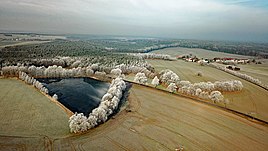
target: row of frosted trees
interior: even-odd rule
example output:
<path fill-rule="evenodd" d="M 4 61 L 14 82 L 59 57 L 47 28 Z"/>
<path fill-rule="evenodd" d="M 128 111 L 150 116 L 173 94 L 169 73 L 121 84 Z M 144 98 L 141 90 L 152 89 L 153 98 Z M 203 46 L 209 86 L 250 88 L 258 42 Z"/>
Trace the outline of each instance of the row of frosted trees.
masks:
<path fill-rule="evenodd" d="M 42 92 L 46 93 L 47 95 L 49 91 L 48 90 L 46 87 L 43 87 L 45 86 L 34 78 L 30 76 L 24 72 L 19 71 L 19 79 L 20 79 L 26 82 L 27 84 L 32 85 L 38 89 Z"/>
<path fill-rule="evenodd" d="M 172 58 L 170 55 L 164 54 L 148 53 L 129 53 L 128 55 L 134 56 L 139 58 L 142 59 L 154 59 L 169 60 L 174 60 L 177 58 Z"/>
<path fill-rule="evenodd" d="M 155 87 L 160 84 L 160 82 L 165 85 L 167 85 L 167 90 L 171 92 L 175 92 L 177 91 L 184 94 L 191 96 L 193 96 L 204 99 L 209 99 L 213 101 L 215 103 L 221 102 L 226 103 L 228 103 L 228 99 L 224 99 L 224 97 L 221 92 L 226 91 L 231 92 L 236 91 L 240 91 L 243 89 L 243 85 L 240 81 L 236 80 L 224 81 L 217 81 L 213 83 L 211 82 L 206 82 L 192 83 L 188 81 L 186 81 L 180 80 L 179 76 L 177 74 L 170 70 L 162 70 L 159 74 L 159 79 L 156 75 L 153 79 L 151 83 Z M 144 73 L 137 73 L 135 77 L 134 78 L 134 82 L 136 82 L 142 84 L 146 84 L 147 82 L 147 78 Z"/>
<path fill-rule="evenodd" d="M 246 74 L 240 73 L 240 72 L 228 69 L 223 66 L 214 64 L 208 64 L 213 67 L 221 70 L 236 76 L 248 81 L 255 84 L 263 87 L 267 89 L 268 89 L 268 85 L 263 84 L 259 79 L 253 77 Z"/>
<path fill-rule="evenodd" d="M 19 72 L 19 71 L 27 73 L 34 77 L 55 78 L 59 78 L 80 77 L 85 77 L 94 75 L 94 74 L 99 77 L 105 77 L 108 75 L 114 77 L 118 76 L 120 74 L 128 74 L 132 73 L 137 74 L 135 73 L 141 72 L 145 73 L 147 77 L 154 77 L 154 73 L 146 68 L 147 67 L 139 66 L 128 66 L 124 64 L 121 64 L 114 67 L 116 68 L 110 68 L 107 70 L 105 70 L 97 64 L 92 64 L 92 65 L 85 67 L 65 68 L 56 65 L 45 67 L 44 66 L 38 67 L 31 65 L 33 66 L 7 66 L 2 68 L 2 73 L 3 75 L 8 77 L 9 76 L 11 77 L 18 76 Z M 120 70 L 120 73 L 117 72 Z"/>

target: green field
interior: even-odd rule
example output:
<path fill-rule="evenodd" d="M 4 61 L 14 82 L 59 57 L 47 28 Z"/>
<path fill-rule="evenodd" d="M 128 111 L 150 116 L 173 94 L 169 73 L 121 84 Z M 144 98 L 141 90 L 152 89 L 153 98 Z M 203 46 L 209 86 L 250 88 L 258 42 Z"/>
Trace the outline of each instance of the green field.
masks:
<path fill-rule="evenodd" d="M 169 69 L 177 73 L 181 80 L 187 80 L 193 83 L 205 81 L 209 81 L 214 82 L 218 80 L 239 80 L 243 83 L 244 87 L 241 92 L 227 92 L 223 93 L 225 97 L 229 99 L 231 103 L 227 107 L 234 110 L 247 114 L 253 114 L 254 116 L 266 121 L 268 121 L 268 102 L 267 104 L 268 96 L 268 92 L 264 89 L 257 86 L 247 81 L 214 68 L 206 66 L 201 66 L 196 63 L 182 61 L 182 60 L 173 61 L 153 60 L 147 60 L 158 72 L 164 69 Z M 203 74 L 202 78 L 196 75 L 197 71 L 201 71 Z"/>
<path fill-rule="evenodd" d="M 205 58 L 212 59 L 216 57 L 222 57 L 239 58 L 255 58 L 251 56 L 247 56 L 232 54 L 221 52 L 205 50 L 206 49 L 192 48 L 188 48 L 176 47 L 174 48 L 170 48 L 162 49 L 150 52 L 153 53 L 167 54 L 172 56 L 175 57 L 179 55 L 192 54 L 193 56 L 197 56 L 199 58 Z"/>
<path fill-rule="evenodd" d="M 51 101 L 32 86 L 28 85 L 21 81 L 14 79 L 0 79 L 0 108 L 1 106 L 0 115 L 0 119 L 1 123 L 0 130 L 0 135 L 5 136 L 47 136 L 54 137 L 65 136 L 69 135 L 68 118 L 67 114 L 57 105 Z"/>

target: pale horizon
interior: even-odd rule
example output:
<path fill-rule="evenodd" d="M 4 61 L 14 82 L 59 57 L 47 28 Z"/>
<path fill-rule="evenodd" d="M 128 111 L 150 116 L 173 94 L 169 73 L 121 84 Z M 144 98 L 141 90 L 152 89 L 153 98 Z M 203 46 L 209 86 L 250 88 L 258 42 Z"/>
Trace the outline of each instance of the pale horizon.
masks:
<path fill-rule="evenodd" d="M 38 1 L 26 0 L 12 0 L 8 1 L 0 0 L 0 31 L 41 33 L 54 34 L 80 34 L 103 35 L 138 36 L 189 39 L 214 40 L 242 41 L 268 42 L 268 2 L 263 0 L 253 1 L 255 0 L 174 0 L 162 1 L 160 0 L 151 1 L 133 0 L 113 0 L 115 1 L 101 0 L 96 1 L 90 0 L 80 0 L 76 1 L 66 0 L 57 1 L 45 0 Z"/>

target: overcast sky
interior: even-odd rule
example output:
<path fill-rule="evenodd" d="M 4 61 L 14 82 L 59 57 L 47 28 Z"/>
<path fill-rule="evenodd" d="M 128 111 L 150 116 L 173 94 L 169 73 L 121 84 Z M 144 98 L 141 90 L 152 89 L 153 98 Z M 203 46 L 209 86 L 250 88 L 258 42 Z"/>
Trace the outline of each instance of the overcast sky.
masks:
<path fill-rule="evenodd" d="M 57 33 L 97 34 L 112 35 L 124 35 L 147 36 L 167 37 L 188 38 L 196 39 L 233 40 L 268 41 L 268 0 L 37 0 L 0 0 L 0 30 L 5 31 L 17 31 L 34 32 Z"/>

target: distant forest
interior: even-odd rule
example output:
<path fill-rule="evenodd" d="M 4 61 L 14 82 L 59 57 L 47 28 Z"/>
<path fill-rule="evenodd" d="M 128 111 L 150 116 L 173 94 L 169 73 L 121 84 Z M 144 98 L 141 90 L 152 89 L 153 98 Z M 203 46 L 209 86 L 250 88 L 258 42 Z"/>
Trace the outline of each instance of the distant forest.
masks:
<path fill-rule="evenodd" d="M 18 60 L 30 58 L 49 58 L 59 56 L 89 56 L 110 55 L 114 55 L 120 53 L 144 53 L 160 49 L 172 47 L 200 48 L 209 50 L 243 55 L 256 56 L 264 58 L 268 58 L 268 43 L 227 42 L 212 41 L 194 40 L 177 40 L 155 39 L 113 39 L 99 39 L 79 40 L 77 39 L 57 40 L 47 43 L 26 45 L 14 46 L 9 46 L 1 49 L 1 60 Z"/>

